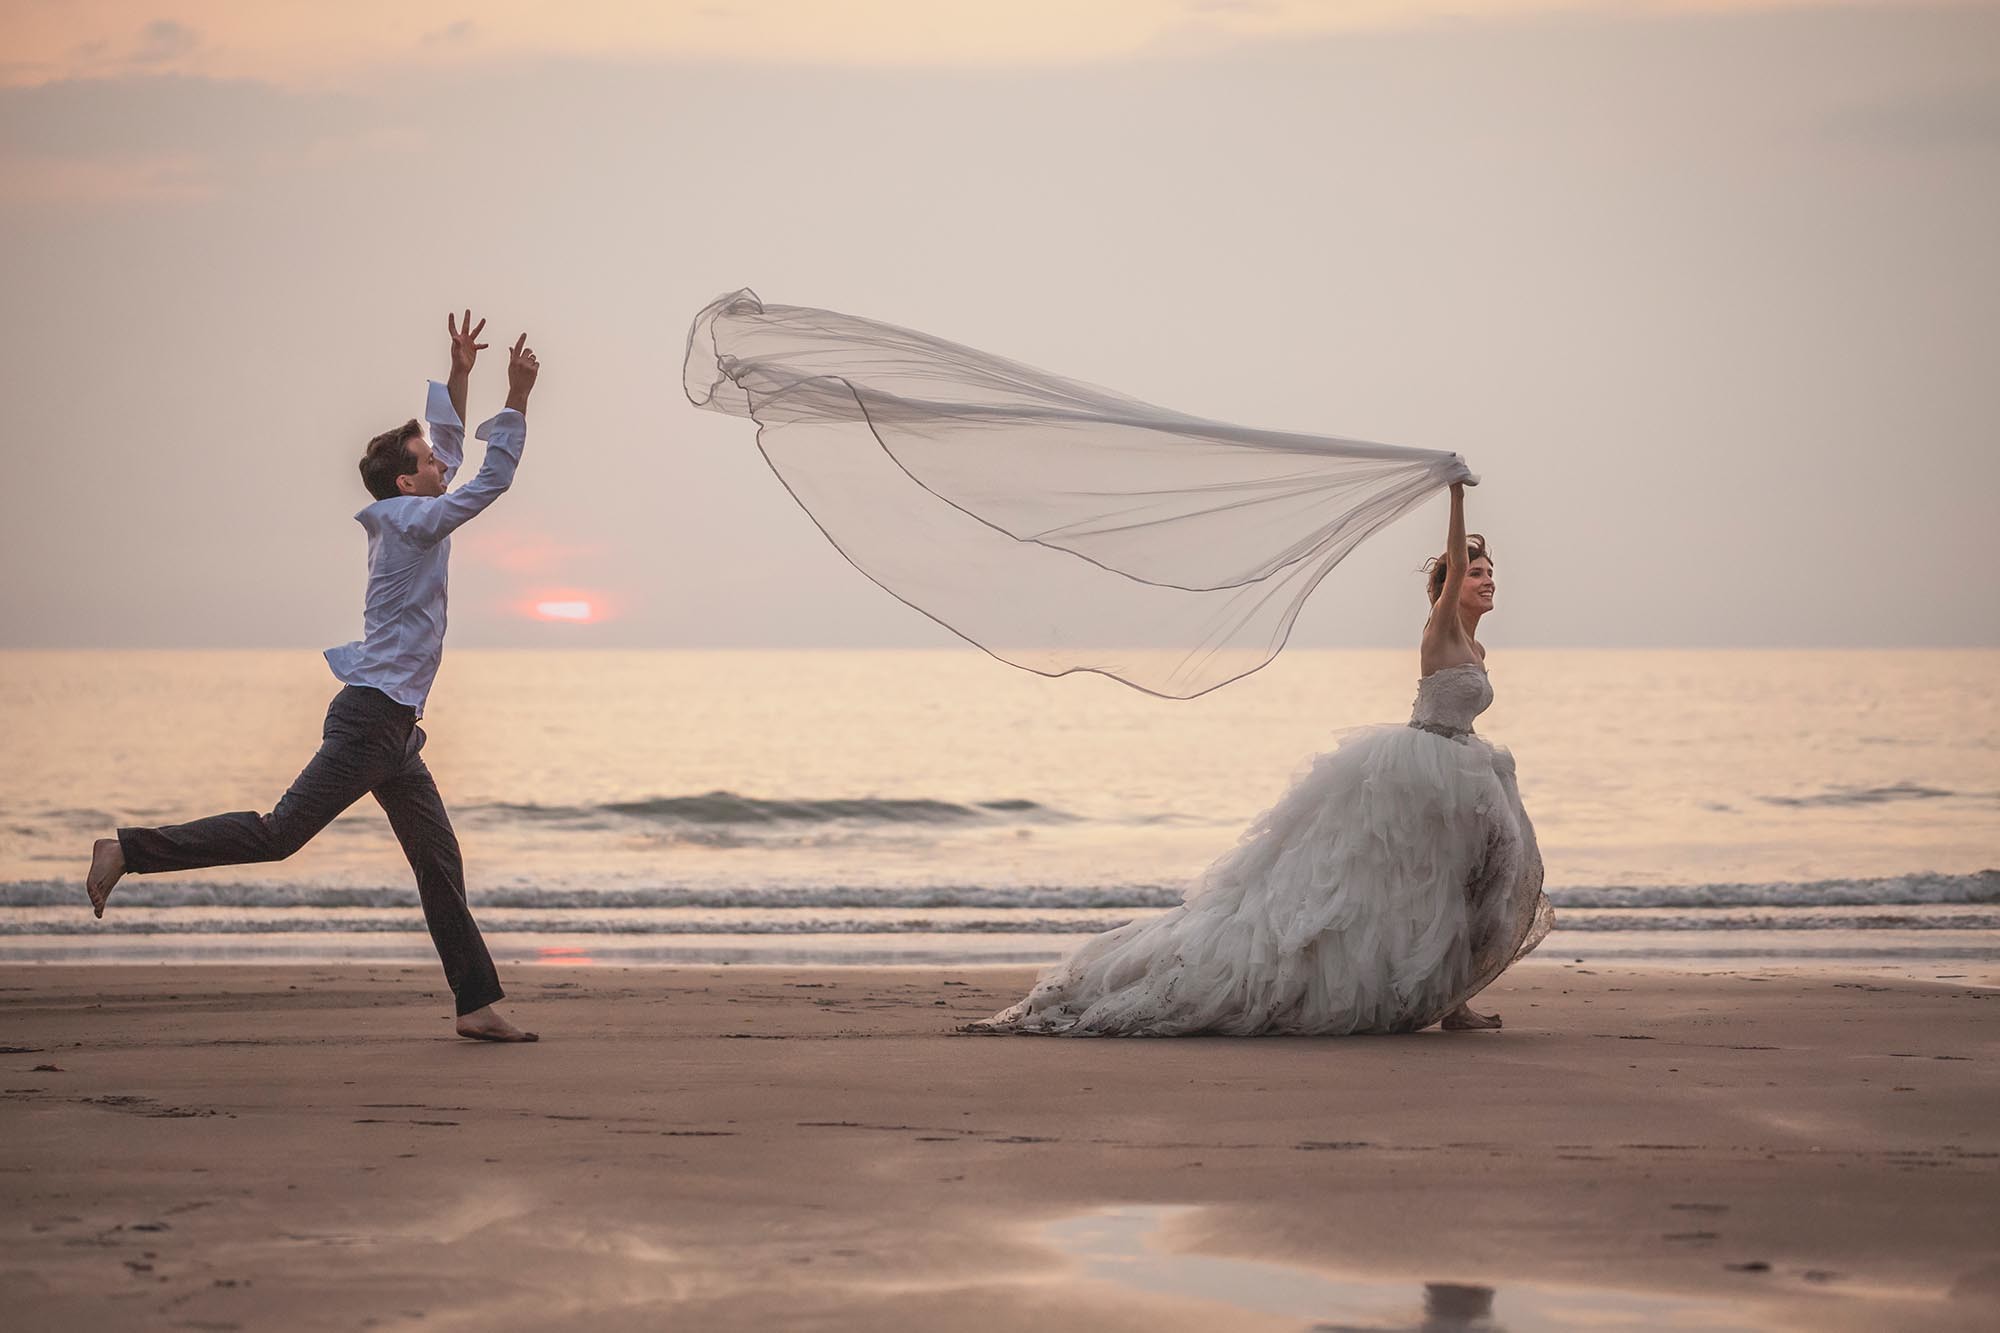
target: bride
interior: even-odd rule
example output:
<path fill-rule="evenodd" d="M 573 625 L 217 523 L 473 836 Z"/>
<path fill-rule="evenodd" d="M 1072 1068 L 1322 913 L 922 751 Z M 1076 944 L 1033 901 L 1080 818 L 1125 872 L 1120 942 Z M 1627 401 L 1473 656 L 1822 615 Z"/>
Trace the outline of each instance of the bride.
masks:
<path fill-rule="evenodd" d="M 1517 792 L 1512 756 L 1473 732 L 1473 721 L 1494 699 L 1476 629 L 1494 602 L 1494 565 L 1481 536 L 1466 534 L 1462 483 L 1452 484 L 1447 549 L 1430 567 L 1431 614 L 1421 642 L 1421 677 L 1410 722 L 1357 728 L 1314 765 L 1203 877 L 1180 908 L 1094 937 L 1044 974 L 1024 999 L 968 1032 L 1087 1036 L 1314 1035 L 1498 1028 L 1499 1016 L 1475 1014 L 1467 1002 L 1546 935 L 1552 921 L 1536 839 Z"/>
<path fill-rule="evenodd" d="M 1541 865 L 1508 754 L 1471 732 L 1492 697 L 1475 631 L 1493 603 L 1493 565 L 1482 540 L 1465 534 L 1462 488 L 1473 476 L 1457 453 L 1245 427 L 1188 415 L 900 326 L 816 308 L 767 304 L 748 288 L 711 301 L 691 324 L 682 376 L 691 403 L 757 422 L 756 445 L 788 491 L 847 560 L 890 593 L 1001 660 L 1050 676 L 1093 671 L 1166 698 L 1192 698 L 1263 667 L 1281 650 L 1306 597 L 1359 542 L 1449 485 L 1452 499 L 1448 547 L 1434 566 L 1415 714 L 1409 725 L 1360 728 L 1324 757 L 1210 870 L 1178 910 L 1098 936 L 1046 974 L 1022 1002 L 970 1030 L 1083 1035 L 1321 1034 L 1499 1026 L 1465 1004 L 1548 931 Z"/>

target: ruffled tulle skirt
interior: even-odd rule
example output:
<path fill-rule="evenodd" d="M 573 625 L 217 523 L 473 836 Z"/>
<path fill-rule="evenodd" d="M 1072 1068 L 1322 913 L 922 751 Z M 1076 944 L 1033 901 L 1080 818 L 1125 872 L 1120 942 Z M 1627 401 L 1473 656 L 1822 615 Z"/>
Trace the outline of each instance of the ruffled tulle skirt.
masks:
<path fill-rule="evenodd" d="M 1180 908 L 1094 937 L 1044 974 L 1023 1001 L 967 1031 L 1056 1035 L 1325 1035 L 1413 1031 L 1436 1023 L 1537 944 L 1552 923 L 1533 828 L 1520 802 L 1511 754 L 1477 736 L 1451 738 L 1405 725 L 1356 728 L 1312 766 L 1199 881 Z"/>

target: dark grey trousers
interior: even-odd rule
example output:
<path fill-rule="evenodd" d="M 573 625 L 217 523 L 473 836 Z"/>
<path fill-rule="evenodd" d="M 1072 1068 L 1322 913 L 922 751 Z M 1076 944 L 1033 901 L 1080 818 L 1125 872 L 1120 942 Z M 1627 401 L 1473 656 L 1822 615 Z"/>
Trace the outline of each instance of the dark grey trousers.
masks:
<path fill-rule="evenodd" d="M 119 828 L 118 835 L 128 871 L 141 874 L 280 860 L 289 857 L 362 796 L 371 793 L 383 808 L 415 874 L 425 918 L 461 1016 L 503 998 L 492 961 L 469 910 L 458 843 L 434 780 L 419 754 L 426 738 L 411 708 L 372 688 L 348 686 L 335 696 L 327 711 L 321 748 L 268 815 L 239 811 L 160 828 Z"/>

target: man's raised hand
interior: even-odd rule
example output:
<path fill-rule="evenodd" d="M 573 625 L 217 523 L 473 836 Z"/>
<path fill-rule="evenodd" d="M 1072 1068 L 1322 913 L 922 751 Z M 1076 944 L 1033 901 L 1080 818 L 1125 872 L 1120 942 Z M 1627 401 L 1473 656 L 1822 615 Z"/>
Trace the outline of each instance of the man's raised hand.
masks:
<path fill-rule="evenodd" d="M 482 318 L 474 327 L 471 314 L 468 308 L 464 314 L 462 321 L 448 313 L 447 324 L 450 341 L 450 355 L 452 372 L 456 374 L 470 373 L 478 352 L 490 345 L 476 341 L 487 322 Z"/>
<path fill-rule="evenodd" d="M 539 361 L 534 351 L 526 346 L 526 334 L 522 333 L 510 349 L 508 370 L 509 392 L 506 407 L 524 412 L 528 397 L 536 381 L 539 369 Z"/>

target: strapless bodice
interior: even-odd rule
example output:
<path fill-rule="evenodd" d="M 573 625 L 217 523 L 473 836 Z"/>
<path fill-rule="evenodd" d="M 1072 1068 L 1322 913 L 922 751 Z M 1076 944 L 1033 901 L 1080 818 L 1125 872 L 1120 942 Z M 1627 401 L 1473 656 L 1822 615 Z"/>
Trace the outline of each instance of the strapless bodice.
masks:
<path fill-rule="evenodd" d="M 1475 719 L 1491 705 L 1494 696 L 1490 680 L 1481 664 L 1469 663 L 1441 669 L 1420 680 L 1411 720 L 1412 726 L 1440 734 L 1456 736 L 1470 733 Z"/>

